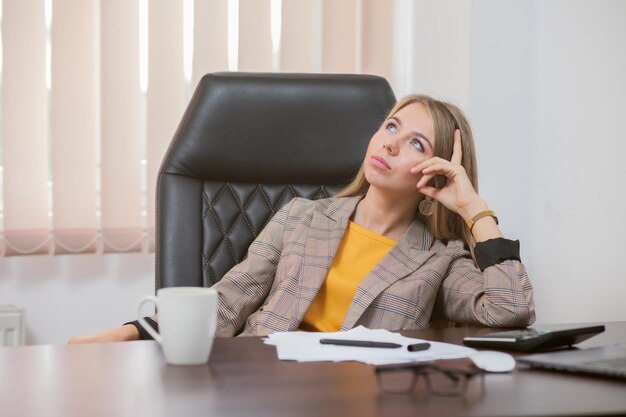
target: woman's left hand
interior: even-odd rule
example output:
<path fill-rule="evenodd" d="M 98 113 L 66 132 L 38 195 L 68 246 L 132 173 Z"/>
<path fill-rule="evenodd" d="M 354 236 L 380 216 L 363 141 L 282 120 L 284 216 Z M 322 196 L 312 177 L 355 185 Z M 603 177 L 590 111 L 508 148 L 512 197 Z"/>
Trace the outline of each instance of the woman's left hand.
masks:
<path fill-rule="evenodd" d="M 450 210 L 457 213 L 467 220 L 479 212 L 486 209 L 486 204 L 479 196 L 473 187 L 464 168 L 461 164 L 462 156 L 461 137 L 460 130 L 456 129 L 454 139 L 453 153 L 450 161 L 438 157 L 434 157 L 418 164 L 409 171 L 413 174 L 423 174 L 422 178 L 417 182 L 417 189 L 424 195 L 438 201 Z M 430 180 L 437 175 L 444 175 L 447 179 L 447 183 L 442 189 L 427 185 Z"/>

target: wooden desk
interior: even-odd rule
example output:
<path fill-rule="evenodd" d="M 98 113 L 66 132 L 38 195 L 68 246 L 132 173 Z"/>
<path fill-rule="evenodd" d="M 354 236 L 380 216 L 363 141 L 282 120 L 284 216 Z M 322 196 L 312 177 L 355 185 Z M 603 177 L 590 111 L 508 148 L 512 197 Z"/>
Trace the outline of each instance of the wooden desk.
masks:
<path fill-rule="evenodd" d="M 626 414 L 626 381 L 535 370 L 521 367 L 509 374 L 490 374 L 485 377 L 485 389 L 482 394 L 479 386 L 471 387 L 467 397 L 453 398 L 429 396 L 419 388 L 413 395 L 398 395 L 383 393 L 378 389 L 372 367 L 357 363 L 298 363 L 277 361 L 274 346 L 265 346 L 259 338 L 217 339 L 208 366 L 180 367 L 165 365 L 158 345 L 151 341 L 77 346 L 37 346 L 0 349 L 0 415 L 9 417 L 32 416 L 79 416 L 83 417 L 158 416 L 316 416 L 442 416 L 465 415 L 499 416 L 518 415 L 595 415 Z M 457 343 L 466 335 L 488 333 L 489 329 L 449 328 L 404 332 L 415 337 Z M 585 343 L 588 346 L 626 342 L 626 322 L 607 323 L 607 332 Z"/>

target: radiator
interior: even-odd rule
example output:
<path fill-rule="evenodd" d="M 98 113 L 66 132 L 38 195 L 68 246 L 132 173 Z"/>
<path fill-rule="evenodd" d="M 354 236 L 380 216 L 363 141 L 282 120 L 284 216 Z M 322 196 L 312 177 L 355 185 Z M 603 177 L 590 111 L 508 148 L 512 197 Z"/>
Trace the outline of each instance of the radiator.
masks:
<path fill-rule="evenodd" d="M 20 346 L 25 344 L 25 312 L 23 308 L 10 305 L 0 305 L 0 347 Z"/>

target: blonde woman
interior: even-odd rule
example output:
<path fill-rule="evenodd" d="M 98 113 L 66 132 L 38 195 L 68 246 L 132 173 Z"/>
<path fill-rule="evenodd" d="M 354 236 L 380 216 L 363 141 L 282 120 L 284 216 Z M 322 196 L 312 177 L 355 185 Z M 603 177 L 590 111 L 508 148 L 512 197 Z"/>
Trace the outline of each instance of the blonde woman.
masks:
<path fill-rule="evenodd" d="M 534 323 L 535 317 L 532 287 L 519 255 L 519 242 L 503 238 L 495 214 L 478 194 L 475 150 L 470 125 L 456 106 L 421 95 L 412 95 L 400 100 L 371 139 L 361 168 L 353 182 L 334 198 L 313 201 L 296 198 L 279 211 L 251 245 L 246 259 L 228 272 L 214 287 L 219 293 L 218 336 L 265 335 L 275 331 L 333 331 L 349 329 L 358 325 L 395 330 L 428 327 L 433 318 L 445 319 L 466 325 L 481 325 L 495 327 L 525 326 Z M 95 335 L 71 339 L 70 343 L 98 342 L 131 340 L 150 337 L 134 322 Z M 157 327 L 156 317 L 150 322 Z"/>

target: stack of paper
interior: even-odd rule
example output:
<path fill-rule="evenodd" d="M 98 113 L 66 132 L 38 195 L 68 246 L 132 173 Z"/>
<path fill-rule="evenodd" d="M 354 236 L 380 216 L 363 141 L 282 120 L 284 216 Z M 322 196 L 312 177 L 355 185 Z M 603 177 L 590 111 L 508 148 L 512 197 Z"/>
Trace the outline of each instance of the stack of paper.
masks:
<path fill-rule="evenodd" d="M 429 361 L 441 359 L 451 359 L 467 357 L 475 353 L 474 349 L 452 344 L 437 342 L 405 337 L 399 334 L 380 329 L 373 330 L 360 326 L 347 331 L 321 333 L 323 332 L 276 332 L 270 335 L 264 340 L 266 344 L 274 345 L 277 349 L 278 358 L 282 360 L 293 360 L 301 362 L 316 361 L 356 361 L 374 365 L 422 361 Z M 396 343 L 403 346 L 399 348 L 380 348 L 328 345 L 319 343 L 322 338 Z M 408 345 L 419 343 L 427 342 L 431 345 L 428 350 L 413 352 L 407 350 Z"/>

